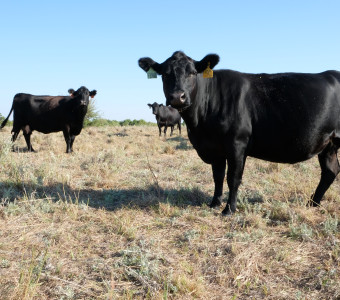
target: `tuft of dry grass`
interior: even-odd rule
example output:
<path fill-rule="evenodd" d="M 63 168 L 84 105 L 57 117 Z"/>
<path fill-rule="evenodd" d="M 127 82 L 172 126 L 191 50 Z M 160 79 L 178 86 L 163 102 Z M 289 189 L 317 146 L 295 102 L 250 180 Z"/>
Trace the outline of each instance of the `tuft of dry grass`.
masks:
<path fill-rule="evenodd" d="M 320 174 L 317 159 L 294 165 L 281 165 L 248 158 L 238 200 L 238 213 L 231 217 L 222 218 L 219 211 L 208 208 L 214 189 L 210 165 L 203 164 L 185 135 L 159 139 L 157 127 L 114 127 L 86 128 L 75 140 L 74 153 L 66 155 L 64 138 L 61 133 L 45 135 L 34 132 L 32 142 L 38 153 L 26 153 L 23 136 L 19 137 L 12 150 L 10 139 L 10 128 L 5 127 L 0 133 L 0 291 L 1 299 L 313 299 L 340 299 L 339 179 L 334 182 L 320 208 L 307 208 L 306 203 L 317 185 Z"/>

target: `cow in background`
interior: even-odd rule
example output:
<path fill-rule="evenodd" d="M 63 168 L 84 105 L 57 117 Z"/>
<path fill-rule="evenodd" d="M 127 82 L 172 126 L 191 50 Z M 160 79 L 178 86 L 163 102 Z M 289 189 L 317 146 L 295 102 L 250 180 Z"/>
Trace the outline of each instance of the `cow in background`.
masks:
<path fill-rule="evenodd" d="M 199 61 L 194 60 L 178 50 L 169 58 L 162 63 L 158 63 L 147 57 L 139 59 L 139 66 L 146 72 L 151 68 L 162 76 L 166 104 L 178 109 L 187 126 L 188 136 L 198 154 L 204 162 L 211 164 L 215 186 L 214 195 L 210 207 L 217 207 L 221 204 L 226 165 L 228 163 L 227 178 L 229 194 L 226 206 L 222 214 L 233 214 L 236 209 L 237 193 L 242 177 L 247 156 L 253 157 L 273 162 L 288 163 L 297 163 L 318 155 L 321 171 L 321 179 L 310 201 L 311 205 L 318 206 L 323 196 L 340 171 L 337 153 L 340 146 L 340 71 L 328 71 L 316 74 L 304 73 L 253 74 L 239 72 L 231 70 L 216 70 L 211 77 L 211 71 L 219 61 L 219 55 L 209 54 Z"/>
<path fill-rule="evenodd" d="M 69 89 L 70 96 L 36 96 L 29 94 L 20 93 L 15 95 L 10 113 L 2 123 L 1 128 L 5 126 L 13 110 L 14 112 L 12 133 L 12 142 L 15 141 L 21 129 L 22 130 L 29 151 L 34 152 L 30 139 L 31 135 L 34 130 L 47 134 L 47 133 L 63 131 L 64 136 L 67 146 L 66 153 L 73 152 L 73 144 L 75 136 L 79 135 L 83 127 L 83 124 L 89 102 L 89 97 L 93 97 L 97 94 L 96 89 L 90 92 L 86 87 L 82 86 L 76 91 L 73 89 Z"/>
<path fill-rule="evenodd" d="M 157 123 L 159 130 L 159 136 L 161 136 L 161 129 L 164 125 L 164 136 L 166 136 L 167 128 L 167 127 L 171 127 L 171 131 L 170 136 L 174 135 L 173 134 L 174 127 L 177 123 L 179 131 L 179 134 L 181 134 L 181 117 L 177 109 L 154 102 L 153 104 L 148 104 L 149 107 L 152 108 L 152 112 L 155 116 L 157 121 Z"/>

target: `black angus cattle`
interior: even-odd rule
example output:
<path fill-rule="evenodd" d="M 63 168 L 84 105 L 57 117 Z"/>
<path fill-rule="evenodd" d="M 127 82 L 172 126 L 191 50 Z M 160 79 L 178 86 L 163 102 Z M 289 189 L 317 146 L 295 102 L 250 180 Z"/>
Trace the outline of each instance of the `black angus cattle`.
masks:
<path fill-rule="evenodd" d="M 158 63 L 149 58 L 141 58 L 138 65 L 146 72 L 151 66 L 162 78 L 166 103 L 181 110 L 181 115 L 186 124 L 189 138 L 201 159 L 212 166 L 213 177 L 215 185 L 214 195 L 210 206 L 215 207 L 221 204 L 223 185 L 227 160 L 228 165 L 227 180 L 229 195 L 223 214 L 230 214 L 236 211 L 237 190 L 240 185 L 247 155 L 268 161 L 284 163 L 294 163 L 306 160 L 317 154 L 321 168 L 321 179 L 309 203 L 314 206 L 319 205 L 324 194 L 334 180 L 340 169 L 337 157 L 337 151 L 340 146 L 340 72 L 328 71 L 317 74 L 291 73 L 267 74 L 250 74 L 227 70 L 215 70 L 212 78 L 203 78 L 202 73 L 209 65 L 212 69 L 219 61 L 219 56 L 214 54 L 207 55 L 200 61 L 196 61 L 179 51 L 162 63 Z"/>
<path fill-rule="evenodd" d="M 12 107 L 8 116 L 1 124 L 1 129 L 5 126 L 13 110 L 14 112 L 12 133 L 12 142 L 15 141 L 21 129 L 22 130 L 29 151 L 34 151 L 30 141 L 30 136 L 34 130 L 41 132 L 45 134 L 53 132 L 63 131 L 64 137 L 67 145 L 66 152 L 69 153 L 73 151 L 73 144 L 75 136 L 79 135 L 83 127 L 83 123 L 89 102 L 89 97 L 94 97 L 98 93 L 94 90 L 90 92 L 87 88 L 82 86 L 76 91 L 69 89 L 70 96 L 37 96 L 29 94 L 19 93 L 14 96 Z"/>
<path fill-rule="evenodd" d="M 177 109 L 174 108 L 169 106 L 164 106 L 163 104 L 159 104 L 155 102 L 152 104 L 148 104 L 149 107 L 152 108 L 152 111 L 156 118 L 158 127 L 159 129 L 159 136 L 161 136 L 161 129 L 164 125 L 164 135 L 166 136 L 167 127 L 171 127 L 171 131 L 170 136 L 172 136 L 175 124 L 178 124 L 179 134 L 181 134 L 181 117 Z"/>

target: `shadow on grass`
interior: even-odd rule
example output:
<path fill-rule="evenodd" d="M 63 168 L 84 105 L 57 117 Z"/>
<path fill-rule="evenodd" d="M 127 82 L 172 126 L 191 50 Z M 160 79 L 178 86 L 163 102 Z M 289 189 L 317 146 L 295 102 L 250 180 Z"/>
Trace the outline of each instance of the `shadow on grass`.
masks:
<path fill-rule="evenodd" d="M 62 201 L 76 203 L 83 203 L 94 208 L 103 208 L 107 210 L 112 211 L 125 207 L 130 207 L 134 208 L 147 209 L 160 203 L 168 203 L 174 206 L 182 207 L 195 206 L 200 206 L 205 203 L 209 203 L 211 196 L 203 192 L 197 188 L 189 189 L 161 189 L 154 185 L 150 185 L 144 189 L 140 188 L 128 189 L 107 189 L 101 190 L 85 189 L 75 190 L 65 184 L 59 183 L 46 186 L 38 185 L 31 185 L 23 183 L 17 185 L 9 184 L 4 182 L 0 184 L 0 197 L 8 202 L 12 202 L 16 199 L 28 198 L 37 199 L 51 199 L 54 201 Z"/>
<path fill-rule="evenodd" d="M 193 149 L 193 147 L 188 139 L 181 136 L 174 136 L 167 139 L 167 140 L 171 141 L 178 142 L 177 146 L 174 148 L 177 150 L 189 150 Z"/>
<path fill-rule="evenodd" d="M 28 152 L 27 153 L 29 152 L 27 146 L 23 147 L 15 146 L 12 147 L 12 152 L 20 153 L 24 153 Z"/>
<path fill-rule="evenodd" d="M 178 134 L 176 135 L 177 134 L 173 134 L 173 136 L 170 136 L 170 134 L 167 138 L 167 140 L 172 141 L 181 142 L 185 140 L 186 142 L 187 140 L 187 139 Z"/>

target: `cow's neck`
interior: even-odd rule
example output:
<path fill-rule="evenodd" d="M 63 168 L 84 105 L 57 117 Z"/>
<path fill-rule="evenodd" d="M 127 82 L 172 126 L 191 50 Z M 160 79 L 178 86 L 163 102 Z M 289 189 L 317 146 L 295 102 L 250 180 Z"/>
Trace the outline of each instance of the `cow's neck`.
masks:
<path fill-rule="evenodd" d="M 78 108 L 75 108 L 74 111 L 74 115 L 77 121 L 77 122 L 81 122 L 81 124 L 83 123 L 85 116 L 87 112 L 87 107 L 82 107 Z"/>
<path fill-rule="evenodd" d="M 185 110 L 181 114 L 181 115 L 185 122 L 187 127 L 193 130 L 201 123 L 206 121 L 207 118 L 209 118 L 209 102 L 211 98 L 216 97 L 214 92 L 216 84 L 216 78 L 207 79 L 203 78 L 201 74 L 197 76 L 197 90 L 196 94 L 192 97 L 191 102 L 192 104 Z"/>

